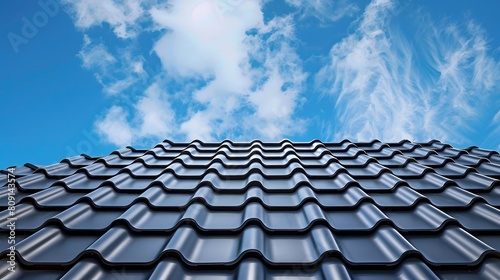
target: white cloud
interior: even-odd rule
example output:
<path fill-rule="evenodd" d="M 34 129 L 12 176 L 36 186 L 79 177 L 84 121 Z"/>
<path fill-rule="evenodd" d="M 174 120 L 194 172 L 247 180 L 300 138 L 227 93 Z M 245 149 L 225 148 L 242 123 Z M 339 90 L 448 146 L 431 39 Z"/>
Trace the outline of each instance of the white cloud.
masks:
<path fill-rule="evenodd" d="M 143 142 L 150 139 L 156 141 L 176 134 L 175 113 L 172 109 L 167 93 L 161 89 L 157 83 L 153 83 L 138 100 L 137 102 L 129 105 L 133 118 L 128 119 L 129 113 L 122 106 L 112 106 L 103 118 L 96 121 L 96 126 L 99 134 L 103 136 L 105 140 L 118 146 L 130 145 L 132 143 Z"/>
<path fill-rule="evenodd" d="M 214 141 L 214 137 L 212 136 L 213 130 L 212 128 L 213 126 L 211 119 L 207 111 L 199 111 L 192 115 L 191 118 L 187 121 L 181 124 L 181 131 L 185 134 L 187 139 L 203 139 L 203 141 Z"/>
<path fill-rule="evenodd" d="M 82 61 L 82 66 L 85 68 L 95 70 L 95 76 L 98 81 L 103 87 L 104 92 L 111 95 L 117 95 L 127 90 L 140 81 L 146 74 L 143 68 L 143 59 L 141 56 L 133 57 L 128 50 L 121 50 L 118 57 L 113 56 L 102 43 L 95 43 L 85 34 L 83 39 L 84 43 L 78 55 Z"/>
<path fill-rule="evenodd" d="M 261 59 L 264 70 L 256 77 L 265 81 L 249 96 L 249 101 L 252 103 L 256 110 L 251 119 L 249 126 L 253 128 L 259 136 L 265 139 L 278 139 L 284 136 L 304 131 L 305 121 L 292 117 L 301 102 L 300 94 L 307 75 L 303 71 L 301 67 L 301 61 L 295 51 L 291 48 L 291 44 L 295 39 L 293 25 L 293 18 L 290 16 L 286 17 L 276 18 L 269 22 L 262 32 L 268 36 L 264 42 L 259 40 L 253 41 L 256 52 L 255 56 L 262 55 Z M 262 46 L 266 46 L 265 50 L 261 50 Z"/>
<path fill-rule="evenodd" d="M 229 79 L 223 83 L 228 85 L 230 90 L 238 90 L 238 86 L 231 82 L 231 77 L 240 80 L 245 73 L 241 73 L 240 64 L 245 62 L 247 50 L 243 42 L 247 36 L 245 32 L 250 29 L 260 27 L 264 25 L 259 2 L 251 0 L 240 1 L 239 5 L 227 10 L 223 14 L 217 4 L 221 1 L 204 0 L 192 1 L 172 0 L 170 10 L 151 9 L 151 14 L 155 22 L 169 30 L 155 45 L 155 51 L 162 61 L 164 66 L 167 70 L 176 71 L 186 78 L 194 75 L 217 76 Z"/>
<path fill-rule="evenodd" d="M 295 117 L 294 112 L 301 102 L 300 93 L 306 76 L 300 66 L 301 62 L 293 46 L 295 40 L 292 16 L 278 17 L 266 23 L 263 16 L 261 0 L 194 0 L 190 1 L 172 0 L 166 5 L 155 5 L 155 1 L 94 1 L 66 0 L 75 18 L 75 24 L 85 30 L 104 23 L 109 24 L 119 38 L 130 38 L 137 35 L 136 31 L 153 30 L 162 32 L 160 39 L 153 44 L 153 50 L 160 60 L 163 68 L 152 78 L 145 70 L 145 61 L 142 56 L 134 57 L 131 48 L 110 51 L 102 44 L 97 44 L 86 35 L 80 55 L 84 67 L 96 71 L 95 75 L 106 93 L 118 96 L 121 101 L 134 100 L 138 103 L 121 107 L 112 107 L 107 114 L 96 122 L 100 132 L 108 141 L 117 144 L 124 143 L 122 135 L 113 138 L 113 122 L 118 127 L 127 126 L 133 136 L 127 139 L 137 143 L 145 139 L 179 138 L 211 140 L 225 138 L 241 139 L 255 137 L 279 139 L 285 135 L 298 132 L 303 121 Z M 175 84 L 192 91 L 170 96 L 156 85 L 149 88 L 141 98 L 134 97 L 133 91 L 141 87 L 146 76 L 162 84 Z M 182 103 L 186 108 L 171 107 L 172 102 Z M 178 110 L 187 112 L 187 116 L 175 115 Z M 142 30 L 137 23 L 149 21 Z M 148 15 L 143 14 L 145 9 L 149 11 Z"/>
<path fill-rule="evenodd" d="M 265 138 L 270 139 L 276 139 L 285 134 L 289 134 L 292 130 L 296 132 L 300 125 L 295 127 L 292 125 L 296 125 L 291 121 L 290 116 L 292 115 L 296 105 L 296 100 L 298 93 L 295 89 L 282 91 L 281 87 L 283 86 L 284 82 L 278 73 L 276 73 L 271 75 L 263 86 L 248 98 L 256 107 L 256 111 L 249 124 Z"/>
<path fill-rule="evenodd" d="M 121 103 L 131 100 L 135 103 L 119 107 L 113 106 L 96 124 L 100 133 L 107 141 L 120 145 L 129 140 L 133 142 L 140 142 L 145 139 L 175 138 L 212 140 L 224 138 L 247 139 L 255 137 L 277 140 L 287 135 L 301 131 L 304 121 L 295 116 L 295 109 L 302 104 L 301 92 L 306 76 L 301 67 L 301 61 L 294 48 L 295 36 L 293 17 L 278 17 L 266 23 L 263 16 L 263 2 L 259 0 L 173 0 L 161 5 L 154 0 L 132 1 L 105 0 L 101 1 L 64 0 L 74 18 L 75 25 L 87 32 L 91 27 L 108 24 L 119 39 L 133 38 L 143 31 L 160 31 L 162 36 L 151 47 L 160 60 L 163 68 L 158 72 L 145 71 L 151 65 L 141 56 L 134 56 L 133 47 L 110 51 L 102 44 L 98 44 L 86 34 L 80 56 L 84 67 L 93 70 L 105 93 L 116 96 Z M 158 84 L 182 87 L 182 93 L 161 91 Z M 156 82 L 139 97 L 134 95 L 149 79 Z M 133 136 L 126 138 L 113 128 L 126 127 Z M 176 102 L 182 104 L 182 108 L 171 105 Z"/>
<path fill-rule="evenodd" d="M 143 3 L 151 2 L 152 1 L 130 0 L 62 0 L 62 3 L 68 5 L 68 9 L 74 18 L 75 25 L 80 28 L 87 29 L 94 26 L 98 26 L 107 23 L 112 27 L 115 34 L 121 38 L 127 38 L 134 37 L 139 27 L 136 23 L 144 15 Z"/>
<path fill-rule="evenodd" d="M 105 72 L 107 67 L 111 64 L 115 63 L 116 61 L 115 57 L 109 53 L 107 49 L 103 44 L 99 44 L 92 46 L 92 43 L 90 39 L 87 35 L 84 35 L 84 43 L 83 47 L 78 56 L 80 57 L 83 63 L 83 67 L 90 68 L 97 67 L 101 72 Z"/>
<path fill-rule="evenodd" d="M 136 106 L 138 116 L 140 120 L 140 125 L 138 133 L 139 137 L 148 137 L 163 138 L 174 133 L 174 126 L 175 114 L 171 107 L 171 105 L 166 92 L 162 91 L 160 87 L 155 83 L 146 90 L 145 96 L 140 99 Z"/>
<path fill-rule="evenodd" d="M 129 76 L 121 80 L 111 81 L 113 82 L 105 82 L 101 76 L 97 76 L 97 78 L 103 87 L 105 92 L 111 95 L 116 95 L 128 89 L 137 82 L 138 78 L 131 76 Z"/>
<path fill-rule="evenodd" d="M 498 81 L 499 73 L 498 63 L 489 55 L 485 38 L 479 26 L 468 20 L 466 24 L 455 24 L 448 22 L 435 23 L 426 16 L 420 23 L 420 38 L 405 37 L 390 22 L 391 17 L 396 13 L 396 4 L 389 0 L 375 0 L 368 5 L 355 32 L 334 45 L 330 52 L 328 64 L 322 68 L 316 78 L 318 84 L 335 98 L 336 123 L 335 140 L 349 138 L 366 141 L 377 138 L 387 141 L 398 141 L 404 138 L 427 141 L 431 138 L 439 138 L 445 141 L 452 139 L 456 144 L 464 140 L 464 131 L 472 128 L 467 126 L 484 104 L 485 98 Z"/>
<path fill-rule="evenodd" d="M 166 29 L 165 34 L 155 45 L 154 50 L 161 60 L 166 72 L 188 83 L 203 81 L 207 84 L 193 92 L 189 119 L 179 126 L 188 139 L 196 138 L 206 140 L 234 137 L 260 137 L 278 139 L 296 130 L 290 125 L 294 119 L 293 115 L 300 89 L 305 76 L 300 67 L 300 60 L 291 46 L 293 39 L 293 23 L 291 18 L 277 18 L 266 24 L 263 19 L 262 2 L 251 0 L 233 1 L 211 0 L 185 1 L 173 0 L 169 9 L 151 9 L 151 15 L 160 28 Z M 274 132 L 270 133 L 256 125 L 266 120 L 272 121 Z M 268 100 L 272 100 L 277 107 L 269 110 Z M 281 88 L 288 84 L 288 89 Z"/>
<path fill-rule="evenodd" d="M 346 16 L 350 16 L 359 9 L 358 8 L 357 5 L 347 0 L 285 0 L 286 3 L 294 7 L 299 9 L 301 13 L 301 17 L 306 17 L 311 16 L 315 17 L 321 21 L 335 21 L 340 19 Z"/>
<path fill-rule="evenodd" d="M 118 146 L 124 147 L 131 144 L 133 135 L 133 132 L 127 121 L 128 114 L 124 111 L 122 107 L 118 106 L 112 106 L 107 112 L 103 120 L 96 123 L 97 131 L 103 136 L 106 141 L 114 144 Z"/>
<path fill-rule="evenodd" d="M 145 72 L 143 64 L 143 61 L 137 61 L 132 63 L 133 71 L 134 73 L 139 74 L 143 74 Z"/>

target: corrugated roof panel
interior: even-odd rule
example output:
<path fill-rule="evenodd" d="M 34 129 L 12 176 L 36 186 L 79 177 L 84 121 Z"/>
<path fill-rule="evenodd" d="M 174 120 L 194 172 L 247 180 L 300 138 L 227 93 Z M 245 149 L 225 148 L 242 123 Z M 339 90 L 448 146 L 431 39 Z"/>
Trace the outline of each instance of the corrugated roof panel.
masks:
<path fill-rule="evenodd" d="M 88 157 L 84 155 L 78 155 L 80 156 L 76 156 L 64 159 L 60 162 L 65 162 L 69 164 L 72 167 L 77 168 L 86 166 L 91 164 L 95 162 L 95 159 Z"/>
<path fill-rule="evenodd" d="M 53 183 L 57 181 L 57 179 L 53 178 L 47 178 L 47 175 L 42 173 L 38 173 L 34 174 L 31 174 L 15 180 L 18 187 L 22 190 L 26 190 L 26 191 L 30 190 L 34 191 L 43 190 L 49 187 Z"/>
<path fill-rule="evenodd" d="M 218 143 L 175 143 L 167 140 L 148 150 L 137 150 L 129 146 L 103 157 L 79 156 L 63 159 L 60 163 L 44 167 L 28 164 L 16 169 L 16 234 L 17 272 L 11 275 L 7 270 L 7 244 L 1 246 L 0 278 L 13 279 L 159 279 L 163 278 L 222 279 L 384 279 L 397 278 L 420 279 L 500 279 L 500 157 L 498 153 L 474 147 L 462 151 L 435 140 L 425 143 L 413 143 L 407 140 L 388 144 L 377 140 L 357 144 L 347 140 L 337 143 L 323 143 L 317 140 L 301 143 L 288 141 L 267 143 L 256 140 L 248 143 L 225 141 Z M 0 219 L 7 220 L 11 215 L 8 206 L 9 189 L 6 184 L 0 191 Z M 10 234 L 9 225 L 1 224 L 0 235 Z M 0 178 L 6 179 L 6 169 Z"/>
<path fill-rule="evenodd" d="M 78 168 L 71 167 L 69 163 L 64 162 L 44 167 L 41 167 L 34 172 L 39 173 L 43 173 L 50 177 L 63 177 L 71 175 L 75 173 L 78 169 Z"/>
<path fill-rule="evenodd" d="M 51 185 L 60 185 L 65 186 L 68 190 L 83 191 L 91 191 L 96 189 L 103 183 L 104 179 L 99 179 L 89 178 L 87 174 L 83 173 L 77 173 L 56 182 Z"/>
<path fill-rule="evenodd" d="M 485 199 L 487 201 L 486 202 L 495 207 L 500 207 L 500 187 L 496 185 L 491 189 L 488 192 L 480 193 L 481 197 Z"/>

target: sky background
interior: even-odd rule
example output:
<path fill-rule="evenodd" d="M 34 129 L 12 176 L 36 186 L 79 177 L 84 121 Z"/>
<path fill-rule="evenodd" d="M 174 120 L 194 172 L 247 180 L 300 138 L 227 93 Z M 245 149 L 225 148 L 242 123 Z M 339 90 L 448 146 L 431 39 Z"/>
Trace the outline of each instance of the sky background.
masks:
<path fill-rule="evenodd" d="M 500 150 L 500 3 L 496 0 L 399 1 L 395 0 L 354 1 L 340 0 L 171 0 L 167 1 L 145 0 L 27 0 L 0 2 L 0 93 L 1 99 L 0 168 L 27 163 L 47 165 L 81 153 L 99 156 L 128 145 L 140 148 L 149 148 L 165 139 L 184 141 L 199 139 L 206 141 L 249 141 L 253 139 L 276 141 L 286 138 L 295 141 L 339 141 L 347 138 L 353 141 L 369 141 L 376 138 L 387 142 L 400 140 L 425 141 L 438 139 L 458 147 L 476 146 Z"/>

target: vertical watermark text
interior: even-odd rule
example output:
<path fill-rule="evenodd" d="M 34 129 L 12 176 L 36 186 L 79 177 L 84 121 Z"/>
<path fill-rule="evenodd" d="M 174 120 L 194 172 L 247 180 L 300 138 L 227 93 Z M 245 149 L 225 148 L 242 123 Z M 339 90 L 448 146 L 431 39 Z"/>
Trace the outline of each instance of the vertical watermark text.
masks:
<path fill-rule="evenodd" d="M 16 212 L 16 178 L 14 173 L 15 169 L 12 167 L 7 169 L 8 171 L 7 175 L 8 189 L 8 210 L 9 214 L 8 218 L 6 222 L 9 230 L 8 239 L 7 243 L 9 244 L 8 255 L 7 253 L 8 259 L 7 261 L 8 265 L 7 269 L 11 272 L 15 272 L 16 266 L 16 255 L 15 251 L 16 239 L 16 219 L 17 221 Z"/>

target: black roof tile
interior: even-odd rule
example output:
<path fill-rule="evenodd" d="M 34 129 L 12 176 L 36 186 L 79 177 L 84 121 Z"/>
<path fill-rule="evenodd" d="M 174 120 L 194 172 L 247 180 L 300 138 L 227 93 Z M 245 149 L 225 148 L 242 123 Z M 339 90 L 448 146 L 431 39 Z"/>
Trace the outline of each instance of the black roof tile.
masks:
<path fill-rule="evenodd" d="M 351 159 L 359 155 L 360 154 L 366 154 L 363 150 L 353 145 L 351 146 L 344 150 L 330 150 L 331 154 L 337 158 L 340 159 L 346 159 L 344 158 L 350 159 L 351 157 Z"/>
<path fill-rule="evenodd" d="M 75 156 L 49 166 L 26 165 L 16 168 L 16 230 L 17 272 L 7 274 L 7 244 L 0 247 L 2 260 L 0 277 L 10 279 L 86 279 L 96 277 L 102 279 L 215 278 L 220 279 L 253 278 L 374 279 L 406 278 L 415 279 L 500 279 L 500 155 L 496 152 L 473 147 L 461 150 L 435 140 L 424 143 L 413 143 L 407 140 L 396 143 L 384 143 L 378 140 L 362 143 L 346 140 L 336 143 L 309 142 L 295 143 L 288 140 L 272 143 L 257 140 L 247 143 L 238 143 L 227 140 L 220 143 L 175 143 L 167 140 L 148 150 L 139 150 L 129 146 L 103 157 Z M 8 201 L 10 190 L 5 183 L 0 192 L 0 217 L 3 222 L 11 216 Z M 0 235 L 7 235 L 10 230 L 6 224 L 1 224 Z M 6 182 L 8 170 L 3 170 L 0 178 Z"/>
<path fill-rule="evenodd" d="M 65 162 L 61 162 L 61 163 L 43 167 L 41 167 L 34 172 L 37 173 L 43 173 L 50 177 L 63 177 L 71 175 L 75 173 L 78 169 L 70 166 L 71 165 Z"/>
<path fill-rule="evenodd" d="M 359 183 L 361 187 L 366 191 L 392 191 L 396 187 L 400 185 L 407 185 L 405 181 L 393 174 L 389 172 L 383 172 L 376 178 L 359 178 L 355 181 Z"/>
<path fill-rule="evenodd" d="M 341 141 L 343 142 L 335 143 L 324 143 L 324 146 L 331 151 L 333 151 L 338 150 L 336 151 L 347 150 L 349 147 L 354 146 L 355 146 L 355 144 L 349 141 Z"/>
<path fill-rule="evenodd" d="M 496 186 L 500 185 L 500 181 L 490 177 L 474 172 L 469 172 L 462 178 L 456 178 L 452 181 L 462 188 L 470 191 L 475 190 L 488 190 Z"/>
<path fill-rule="evenodd" d="M 481 197 L 456 186 L 450 186 L 445 188 L 441 192 L 421 191 L 419 192 L 430 200 L 432 204 L 436 206 L 445 208 L 456 207 L 466 207 L 470 205 L 477 200 L 484 200 Z"/>
<path fill-rule="evenodd" d="M 7 187 L 2 187 L 0 190 L 0 211 L 7 209 L 8 205 L 8 198 L 11 193 Z M 21 200 L 30 195 L 30 193 L 28 192 L 20 192 L 22 193 L 17 193 L 15 197 L 17 201 Z"/>
<path fill-rule="evenodd" d="M 101 179 L 98 179 L 90 178 L 84 173 L 76 173 L 58 181 L 53 184 L 54 185 L 60 185 L 64 186 L 69 190 L 74 190 L 76 191 L 81 190 L 85 190 L 89 191 L 97 189 L 102 183 L 105 180 Z"/>
<path fill-rule="evenodd" d="M 478 148 L 479 147 L 472 147 L 468 149 L 467 149 L 470 154 L 475 156 L 488 158 L 495 155 L 499 155 L 499 152 L 497 151 L 490 150 Z"/>
<path fill-rule="evenodd" d="M 139 199 L 142 198 L 154 207 L 184 208 L 194 201 L 201 201 L 205 203 L 210 207 L 237 209 L 244 208 L 250 201 L 259 201 L 267 208 L 280 208 L 295 209 L 308 201 L 313 201 L 317 202 L 324 207 L 354 207 L 362 200 L 371 199 L 360 188 L 353 186 L 340 193 L 316 193 L 310 187 L 304 186 L 297 188 L 291 193 L 268 193 L 259 187 L 251 187 L 247 189 L 245 193 L 220 193 L 209 186 L 203 185 L 192 193 L 172 193 L 159 186 L 152 186 L 143 193 L 139 195 Z M 114 194 L 115 197 L 119 197 L 124 194 Z M 116 207 L 125 207 L 126 205 L 121 204 Z"/>
<path fill-rule="evenodd" d="M 270 232 L 302 232 L 317 224 L 325 224 L 335 231 L 370 231 L 382 221 L 388 221 L 387 217 L 371 203 L 363 203 L 354 210 L 324 210 L 317 204 L 313 202 L 307 202 L 300 208 L 296 210 L 277 210 L 267 209 L 258 202 L 250 202 L 242 210 L 217 210 L 209 209 L 205 204 L 198 202 L 190 204 L 187 209 L 180 209 L 167 212 L 150 207 L 147 203 L 137 202 L 119 217 L 137 231 L 170 231 L 183 224 L 191 224 L 204 231 L 239 231 L 248 224 L 258 224 Z M 142 219 L 146 214 L 149 219 Z"/>
<path fill-rule="evenodd" d="M 474 167 L 478 166 L 481 162 L 488 161 L 488 159 L 468 154 L 463 154 L 458 157 L 459 158 L 454 159 L 455 162 L 459 164 L 465 165 L 470 167 Z"/>
<path fill-rule="evenodd" d="M 133 177 L 138 178 L 155 178 L 161 174 L 165 168 L 163 167 L 149 167 L 144 164 L 140 162 L 135 162 L 122 169 L 121 172 L 129 172 Z"/>
<path fill-rule="evenodd" d="M 100 158 L 94 162 L 99 163 L 104 163 L 106 166 L 111 167 L 124 167 L 133 163 L 135 159 L 124 159 L 119 156 L 120 155 L 114 154 L 113 154 Z"/>
<path fill-rule="evenodd" d="M 141 156 L 144 155 L 145 151 L 138 151 L 130 147 L 128 147 L 118 150 L 117 150 L 111 153 L 111 155 L 115 154 L 119 156 L 120 158 L 125 159 L 136 159 L 136 158 Z"/>
<path fill-rule="evenodd" d="M 71 167 L 76 168 L 83 167 L 91 164 L 95 162 L 97 160 L 88 156 L 82 155 L 78 155 L 80 156 L 76 156 L 68 158 L 62 160 L 61 163 L 65 162 L 69 164 Z"/>
<path fill-rule="evenodd" d="M 500 187 L 498 186 L 496 186 L 489 191 L 484 193 L 480 193 L 481 197 L 485 199 L 487 202 L 493 206 L 498 207 L 496 208 L 500 207 Z"/>
<path fill-rule="evenodd" d="M 34 191 L 43 190 L 49 187 L 49 186 L 57 181 L 57 179 L 53 178 L 47 178 L 47 176 L 43 173 L 35 173 L 37 174 L 32 174 L 16 179 L 16 184 L 21 190 L 30 191 Z"/>
<path fill-rule="evenodd" d="M 411 157 L 417 159 L 422 159 L 430 157 L 434 155 L 438 155 L 436 151 L 423 148 L 416 148 L 412 150 L 401 151 L 402 154 L 407 157 Z"/>
<path fill-rule="evenodd" d="M 100 163 L 94 163 L 80 169 L 81 172 L 85 172 L 89 177 L 98 178 L 102 178 L 106 179 L 117 174 L 121 169 L 120 167 L 108 167 L 103 163 L 98 162 Z"/>
<path fill-rule="evenodd" d="M 419 251 L 430 264 L 439 265 L 453 264 L 472 265 L 479 263 L 489 252 L 493 255 L 497 253 L 494 248 L 484 243 L 480 240 L 457 226 L 449 226 L 438 233 L 425 235 L 417 234 L 404 234 L 405 238 Z"/>
<path fill-rule="evenodd" d="M 40 207 L 63 207 L 71 205 L 88 193 L 87 191 L 70 192 L 62 186 L 53 186 L 46 189 L 30 195 L 20 200 L 23 201 L 32 201 L 36 205 Z"/>
<path fill-rule="evenodd" d="M 431 148 L 438 151 L 442 150 L 448 147 L 452 147 L 450 144 L 444 143 L 436 139 L 433 139 L 428 142 L 424 143 L 426 142 L 418 143 L 418 144 L 423 147 Z"/>
<path fill-rule="evenodd" d="M 474 169 L 463 165 L 452 162 L 447 162 L 444 166 L 440 167 L 435 167 L 433 168 L 435 172 L 443 176 L 445 176 L 449 178 L 456 178 L 465 176 L 466 173 L 474 171 Z"/>
<path fill-rule="evenodd" d="M 102 186 L 106 185 L 111 186 L 117 190 L 126 192 L 127 191 L 138 191 L 147 189 L 152 183 L 152 179 L 148 178 L 134 178 L 130 173 L 124 172 L 125 173 L 120 173 L 110 178 L 102 183 Z M 178 183 L 184 182 L 183 180 Z"/>
<path fill-rule="evenodd" d="M 466 209 L 454 210 L 445 210 L 447 214 L 458 220 L 463 227 L 470 231 L 497 231 L 500 226 L 500 210 L 492 206 L 481 202 L 473 204 L 470 208 Z"/>
<path fill-rule="evenodd" d="M 389 169 L 379 164 L 374 162 L 370 162 L 369 164 L 365 166 L 353 167 L 348 168 L 347 171 L 351 176 L 358 178 L 374 177 L 378 177 L 382 172 L 386 171 L 390 170 Z"/>
<path fill-rule="evenodd" d="M 414 178 L 416 177 L 420 178 L 426 172 L 432 171 L 432 169 L 423 165 L 413 162 L 409 162 L 408 164 L 402 167 L 395 167 L 391 168 L 391 171 L 396 175 L 402 178 Z"/>
<path fill-rule="evenodd" d="M 379 150 L 370 150 L 364 149 L 364 150 L 368 155 L 379 159 L 390 158 L 394 157 L 395 155 L 399 155 L 402 153 L 398 150 L 396 150 L 389 147 L 384 147 Z"/>
<path fill-rule="evenodd" d="M 8 270 L 9 266 L 8 262 L 10 258 L 0 258 L 0 278 L 8 280 L 13 279 L 18 279 L 27 280 L 31 279 L 50 280 L 59 279 L 64 276 L 68 269 L 61 268 L 57 269 L 38 268 L 32 269 L 34 268 L 28 269 L 22 266 L 17 265 L 14 273 Z"/>
<path fill-rule="evenodd" d="M 138 234 L 121 225 L 113 226 L 103 234 L 75 233 L 52 225 L 48 225 L 20 242 L 17 247 L 23 262 L 32 263 L 36 265 L 55 264 L 69 265 L 77 260 L 79 256 L 95 253 L 102 257 L 104 263 L 123 264 L 149 264 L 154 263 L 164 256 L 178 256 L 190 265 L 211 265 L 223 263 L 234 264 L 248 254 L 256 254 L 261 256 L 268 262 L 276 264 L 292 264 L 296 263 L 309 264 L 317 263 L 324 254 L 342 256 L 349 264 L 396 264 L 404 255 L 416 252 L 415 248 L 391 226 L 381 226 L 371 233 L 352 235 L 336 235 L 324 225 L 313 226 L 308 232 L 295 234 L 267 233 L 260 226 L 250 225 L 237 232 L 232 232 L 216 235 L 204 233 L 188 225 L 181 225 L 172 234 L 158 233 Z M 459 228 L 449 233 L 461 237 L 460 242 L 469 242 L 474 251 L 455 257 L 458 264 L 468 261 L 477 261 L 483 253 L 492 249 L 473 237 L 462 236 Z M 438 256 L 432 261 L 444 265 L 448 259 Z"/>
<path fill-rule="evenodd" d="M 474 279 L 490 279 L 488 280 L 500 279 L 500 259 L 496 258 L 488 258 L 478 267 L 473 269 L 464 267 L 465 268 L 445 269 L 437 271 L 437 275 L 442 279 L 448 280 L 449 279 L 461 280 Z"/>
<path fill-rule="evenodd" d="M 426 202 L 422 202 L 417 204 L 415 207 L 390 210 L 384 210 L 384 212 L 400 231 L 420 232 L 419 231 L 425 232 L 441 230 L 441 229 L 448 221 L 454 221 L 455 218 L 443 212 L 434 206 Z"/>
<path fill-rule="evenodd" d="M 39 228 L 48 220 L 62 211 L 54 209 L 46 210 L 37 209 L 33 204 L 29 203 L 22 203 L 16 206 L 16 212 L 18 220 L 16 223 L 16 229 L 23 231 L 33 231 Z M 10 211 L 4 211 L 0 213 L 1 221 L 7 221 L 10 216 Z M 8 223 L 2 223 L 0 227 L 3 230 L 8 230 Z"/>
<path fill-rule="evenodd" d="M 478 239 L 486 244 L 491 247 L 498 251 L 500 250 L 500 237 L 498 234 L 492 233 L 479 233 L 475 235 Z"/>
<path fill-rule="evenodd" d="M 489 155 L 488 160 L 491 162 L 496 164 L 500 164 L 500 155 L 498 154 L 494 154 L 490 156 Z"/>
<path fill-rule="evenodd" d="M 21 166 L 15 167 L 14 172 L 13 174 L 17 177 L 21 177 L 32 174 L 33 172 L 39 168 L 39 167 L 36 166 L 28 163 L 23 166 Z M 0 173 L 0 182 L 4 183 L 4 179 L 5 181 L 7 179 L 5 175 L 11 172 L 7 171 L 8 170 L 1 170 Z"/>
<path fill-rule="evenodd" d="M 489 162 L 482 162 L 479 166 L 475 167 L 476 171 L 484 175 L 494 177 L 492 178 L 500 179 L 500 164 L 496 164 Z"/>
<path fill-rule="evenodd" d="M 432 172 L 427 172 L 423 174 L 425 175 L 415 178 L 405 178 L 405 180 L 409 185 L 412 188 L 416 190 L 438 190 L 438 191 L 442 190 L 447 186 L 454 183 L 453 181 L 436 173 Z"/>
<path fill-rule="evenodd" d="M 165 189 L 173 191 L 177 190 L 182 191 L 196 190 L 201 184 L 209 185 L 218 191 L 243 191 L 252 186 L 260 186 L 265 190 L 271 192 L 284 192 L 293 190 L 302 185 L 307 185 L 319 192 L 324 191 L 330 192 L 336 190 L 340 191 L 351 185 L 359 185 L 354 179 L 346 173 L 342 172 L 337 173 L 335 177 L 331 178 L 310 178 L 302 172 L 293 173 L 290 177 L 264 177 L 261 173 L 255 172 L 249 173 L 246 178 L 233 176 L 234 177 L 223 177 L 215 172 L 210 172 L 205 174 L 203 178 L 199 179 L 183 178 L 179 178 L 175 175 L 171 173 L 164 173 L 152 182 L 165 188 Z"/>
<path fill-rule="evenodd" d="M 438 155 L 434 154 L 432 154 L 425 158 L 416 159 L 416 160 L 419 164 L 424 165 L 430 167 L 440 167 L 447 163 L 448 162 L 453 161 L 452 159 Z"/>
<path fill-rule="evenodd" d="M 455 159 L 464 154 L 468 154 L 469 153 L 465 150 L 458 149 L 450 147 L 445 147 L 445 148 L 439 151 L 438 153 L 442 156 L 443 156 Z"/>
<path fill-rule="evenodd" d="M 407 207 L 411 207 L 415 205 L 418 201 L 427 199 L 421 194 L 407 186 L 399 186 L 392 192 L 373 192 L 369 194 L 369 197 L 373 199 L 378 206 L 385 207 L 391 207 L 396 208 Z"/>
<path fill-rule="evenodd" d="M 390 158 L 386 158 L 380 159 L 382 158 L 377 158 L 378 163 L 385 166 L 386 167 L 400 167 L 406 165 L 410 162 L 414 162 L 415 160 L 412 158 L 406 157 L 399 154 L 397 154 Z"/>

